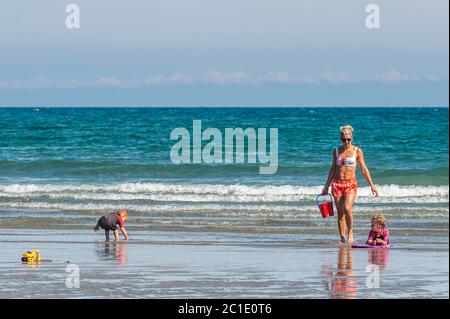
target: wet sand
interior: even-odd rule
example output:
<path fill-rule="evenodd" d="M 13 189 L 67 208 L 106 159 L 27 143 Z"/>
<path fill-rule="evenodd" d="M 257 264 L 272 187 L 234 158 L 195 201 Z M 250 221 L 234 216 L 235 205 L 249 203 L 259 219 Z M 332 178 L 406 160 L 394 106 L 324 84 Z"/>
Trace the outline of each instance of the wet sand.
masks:
<path fill-rule="evenodd" d="M 391 249 L 352 249 L 334 242 L 308 242 L 303 239 L 285 241 L 272 238 L 256 241 L 244 238 L 245 234 L 203 233 L 194 237 L 187 233 L 155 232 L 150 234 L 135 232 L 131 241 L 105 243 L 102 235 L 79 230 L 48 230 L 2 229 L 0 233 L 0 298 L 449 298 L 449 281 L 448 248 L 432 249 L 413 249 L 400 245 Z M 39 248 L 44 259 L 53 260 L 37 265 L 21 264 L 20 253 L 33 248 Z M 70 269 L 79 269 L 80 288 L 70 287 L 72 283 Z"/>

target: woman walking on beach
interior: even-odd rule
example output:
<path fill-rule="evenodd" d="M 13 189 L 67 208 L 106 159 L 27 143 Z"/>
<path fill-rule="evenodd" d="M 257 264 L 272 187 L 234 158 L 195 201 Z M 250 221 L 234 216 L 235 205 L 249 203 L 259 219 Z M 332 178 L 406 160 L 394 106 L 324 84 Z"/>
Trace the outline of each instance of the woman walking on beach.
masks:
<path fill-rule="evenodd" d="M 357 189 L 356 172 L 356 163 L 358 163 L 362 173 L 369 185 L 374 196 L 378 196 L 378 192 L 373 183 L 368 169 L 365 163 L 362 149 L 352 145 L 353 135 L 353 128 L 349 125 L 340 127 L 340 135 L 343 145 L 333 150 L 333 159 L 326 184 L 322 191 L 323 195 L 327 194 L 330 185 L 332 182 L 332 194 L 334 198 L 338 213 L 338 226 L 341 243 L 353 243 L 353 220 L 352 209 L 356 196 Z"/>

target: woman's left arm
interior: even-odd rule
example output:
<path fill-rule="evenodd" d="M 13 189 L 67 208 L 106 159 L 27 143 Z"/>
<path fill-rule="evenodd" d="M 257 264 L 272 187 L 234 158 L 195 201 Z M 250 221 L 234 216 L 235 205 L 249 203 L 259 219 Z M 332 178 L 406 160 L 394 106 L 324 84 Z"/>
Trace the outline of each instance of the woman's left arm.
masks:
<path fill-rule="evenodd" d="M 378 192 L 372 181 L 369 170 L 366 165 L 365 162 L 362 149 L 360 148 L 358 148 L 357 153 L 357 161 L 360 167 L 362 173 L 369 185 L 374 196 L 378 196 Z"/>

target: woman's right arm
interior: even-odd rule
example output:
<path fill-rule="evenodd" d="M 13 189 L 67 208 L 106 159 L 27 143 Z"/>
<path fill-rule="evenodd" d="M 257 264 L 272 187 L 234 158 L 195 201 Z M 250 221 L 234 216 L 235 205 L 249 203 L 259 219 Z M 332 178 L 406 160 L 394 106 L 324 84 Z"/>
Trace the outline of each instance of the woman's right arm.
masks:
<path fill-rule="evenodd" d="M 331 183 L 333 179 L 334 178 L 336 165 L 335 164 L 336 159 L 335 158 L 335 152 L 333 149 L 332 156 L 333 158 L 331 166 L 329 170 L 328 178 L 326 183 L 322 191 L 322 195 L 324 195 L 328 193 L 328 190 Z"/>

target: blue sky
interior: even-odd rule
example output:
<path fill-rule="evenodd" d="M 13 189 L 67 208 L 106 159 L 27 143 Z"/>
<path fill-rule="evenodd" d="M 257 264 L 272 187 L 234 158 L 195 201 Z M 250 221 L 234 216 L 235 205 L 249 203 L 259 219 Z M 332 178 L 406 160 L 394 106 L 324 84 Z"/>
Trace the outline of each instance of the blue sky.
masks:
<path fill-rule="evenodd" d="M 448 0 L 420 1 L 416 0 L 378 1 L 344 0 L 340 1 L 324 0 L 305 1 L 295 0 L 132 0 L 124 1 L 110 0 L 34 1 L 15 0 L 0 4 L 0 106 L 288 106 L 448 106 Z M 69 30 L 65 26 L 65 6 L 71 3 L 79 4 L 81 28 Z M 365 27 L 366 6 L 371 3 L 379 4 L 381 29 L 369 29 Z"/>

